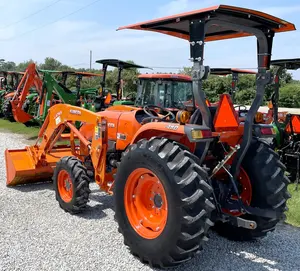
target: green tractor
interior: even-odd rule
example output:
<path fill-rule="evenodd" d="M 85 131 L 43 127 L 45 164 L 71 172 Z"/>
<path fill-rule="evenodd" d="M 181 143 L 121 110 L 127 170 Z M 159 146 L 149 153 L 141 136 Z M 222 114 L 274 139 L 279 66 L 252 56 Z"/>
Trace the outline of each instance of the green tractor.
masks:
<path fill-rule="evenodd" d="M 284 69 L 292 70 L 296 70 L 300 69 L 300 59 L 282 59 L 270 61 L 272 65 L 276 68 L 274 79 L 274 91 L 271 100 L 271 111 L 273 119 L 273 125 L 277 135 L 274 139 L 271 145 L 274 149 L 278 151 L 282 162 L 286 167 L 290 175 L 290 180 L 298 184 L 300 181 L 300 114 L 293 114 L 278 112 L 278 107 L 280 93 L 279 89 L 280 85 L 280 77 Z"/>
<path fill-rule="evenodd" d="M 118 69 L 118 74 L 117 81 L 115 84 L 116 90 L 116 94 L 110 102 L 111 105 L 134 105 L 136 97 L 136 93 L 134 92 L 129 93 L 127 96 L 123 96 L 123 87 L 122 72 L 124 69 L 141 68 L 145 69 L 143 68 L 150 69 L 148 68 L 143 66 L 120 60 L 116 59 L 104 59 L 96 61 L 96 63 L 102 64 L 103 78 L 101 84 L 101 85 L 100 91 L 98 99 L 99 103 L 99 109 L 102 108 L 100 109 L 107 107 L 104 103 L 106 97 L 108 93 L 112 94 L 110 90 L 106 88 L 106 80 L 107 70 L 108 66 L 110 66 Z M 101 110 L 96 110 L 99 111 Z"/>
<path fill-rule="evenodd" d="M 97 74 L 81 72 L 67 71 L 54 71 L 40 70 L 39 72 L 43 74 L 43 85 L 42 90 L 38 98 L 38 102 L 34 109 L 33 108 L 34 112 L 29 112 L 29 114 L 33 114 L 35 120 L 39 123 L 43 123 L 47 115 L 49 108 L 53 105 L 59 103 L 64 103 L 72 105 L 76 105 L 83 108 L 96 112 L 95 102 L 97 95 L 98 89 L 94 88 L 82 89 L 81 84 L 83 77 L 90 77 L 94 76 L 101 77 L 103 76 L 101 74 Z M 66 86 L 66 81 L 69 76 L 76 76 L 76 87 L 73 91 Z M 57 81 L 52 75 L 58 73 L 62 75 L 61 81 Z"/>

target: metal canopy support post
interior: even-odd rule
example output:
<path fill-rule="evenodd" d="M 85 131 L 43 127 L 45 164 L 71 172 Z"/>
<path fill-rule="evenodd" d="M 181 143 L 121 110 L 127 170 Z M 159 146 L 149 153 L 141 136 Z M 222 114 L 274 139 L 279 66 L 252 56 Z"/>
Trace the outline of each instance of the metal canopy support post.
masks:
<path fill-rule="evenodd" d="M 62 83 L 65 87 L 66 86 L 67 76 L 68 78 L 68 73 L 66 72 L 62 72 Z"/>
<path fill-rule="evenodd" d="M 278 109 L 279 95 L 280 77 L 281 74 L 284 68 L 280 66 L 279 66 L 275 73 L 274 80 L 274 97 L 272 97 L 273 113 L 273 119 L 277 127 L 279 128 L 278 115 Z"/>
<path fill-rule="evenodd" d="M 78 101 L 80 97 L 81 83 L 83 76 L 80 74 L 77 75 L 76 86 L 77 99 Z"/>
<path fill-rule="evenodd" d="M 230 94 L 233 104 L 234 103 L 234 99 L 237 88 L 238 78 L 239 76 L 237 72 L 232 72 L 232 82 L 230 91 L 229 95 Z"/>
<path fill-rule="evenodd" d="M 251 106 L 247 114 L 244 125 L 244 132 L 241 145 L 235 157 L 231 169 L 231 173 L 236 181 L 240 171 L 240 167 L 243 160 L 250 146 L 252 139 L 252 134 L 254 118 L 261 104 L 262 104 L 266 85 L 270 83 L 272 79 L 271 74 L 269 70 L 274 33 L 269 30 L 265 31 L 251 28 L 244 26 L 242 29 L 246 32 L 254 34 L 257 38 L 258 46 L 258 72 L 256 78 L 256 94 Z M 233 25 L 230 24 L 232 28 L 236 29 L 238 26 Z M 239 30 L 241 27 L 239 25 Z"/>
<path fill-rule="evenodd" d="M 105 87 L 106 79 L 106 77 L 108 65 L 104 63 L 102 68 L 103 74 L 101 85 L 102 89 L 100 95 L 101 96 Z"/>
<path fill-rule="evenodd" d="M 206 103 L 205 93 L 202 90 L 202 81 L 206 74 L 206 70 L 203 65 L 204 47 L 205 34 L 206 24 L 205 26 L 206 21 L 204 17 L 203 19 L 199 20 L 191 20 L 189 25 L 190 31 L 190 56 L 193 63 L 192 71 L 193 91 L 194 96 L 196 103 L 198 106 L 202 116 L 203 122 L 202 124 L 207 127 L 212 128 L 211 115 Z"/>
<path fill-rule="evenodd" d="M 121 100 L 122 98 L 121 82 L 121 76 L 123 68 L 121 64 L 118 68 L 118 76 L 116 86 L 117 100 Z"/>

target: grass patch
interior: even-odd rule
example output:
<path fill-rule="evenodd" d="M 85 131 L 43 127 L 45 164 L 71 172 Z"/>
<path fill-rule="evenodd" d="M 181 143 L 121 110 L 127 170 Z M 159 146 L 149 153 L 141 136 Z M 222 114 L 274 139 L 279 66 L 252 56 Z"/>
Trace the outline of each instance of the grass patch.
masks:
<path fill-rule="evenodd" d="M 10 132 L 18 134 L 22 134 L 26 136 L 27 139 L 36 139 L 39 131 L 39 127 L 26 127 L 24 124 L 16 122 L 11 122 L 7 120 L 1 119 L 0 120 L 0 131 L 5 132 Z"/>
<path fill-rule="evenodd" d="M 292 197 L 288 200 L 287 204 L 289 209 L 287 213 L 286 212 L 287 217 L 286 222 L 294 226 L 300 227 L 300 184 L 298 190 L 299 191 L 295 191 L 295 184 L 290 184 L 288 187 L 289 193 L 290 193 Z"/>

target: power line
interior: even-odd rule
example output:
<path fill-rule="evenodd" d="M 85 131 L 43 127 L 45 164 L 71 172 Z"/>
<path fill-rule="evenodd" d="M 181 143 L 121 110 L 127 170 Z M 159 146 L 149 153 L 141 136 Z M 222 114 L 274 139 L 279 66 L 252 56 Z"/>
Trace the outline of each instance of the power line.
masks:
<path fill-rule="evenodd" d="M 55 23 L 59 21 L 72 15 L 77 13 L 82 10 L 89 7 L 98 2 L 102 0 L 96 0 L 92 2 L 91 3 L 84 6 L 83 7 L 76 10 L 75 11 L 63 16 L 58 19 L 53 21 L 40 26 L 36 28 L 22 33 L 16 36 L 9 39 L 1 40 L 3 41 L 7 41 L 12 40 L 17 37 L 19 37 L 23 35 L 28 34 L 37 30 L 43 28 L 47 26 Z"/>
<path fill-rule="evenodd" d="M 63 1 L 61 0 L 57 0 L 55 1 L 41 9 L 36 11 L 37 12 L 32 13 L 25 17 L 24 17 L 21 19 L 15 22 L 9 24 L 5 26 L 0 28 L 0 29 L 4 29 L 11 26 L 15 25 L 33 16 L 41 12 L 58 3 L 59 2 Z"/>

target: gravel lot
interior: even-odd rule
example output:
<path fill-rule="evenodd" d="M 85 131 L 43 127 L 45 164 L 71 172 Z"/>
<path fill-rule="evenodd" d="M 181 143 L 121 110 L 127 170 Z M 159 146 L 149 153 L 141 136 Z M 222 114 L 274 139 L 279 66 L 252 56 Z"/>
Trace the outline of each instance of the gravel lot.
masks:
<path fill-rule="evenodd" d="M 151 268 L 142 264 L 132 256 L 123 244 L 122 236 L 117 232 L 117 225 L 113 218 L 113 203 L 112 198 L 98 191 L 97 186 L 93 185 L 90 205 L 84 214 L 77 216 L 69 215 L 60 209 L 55 199 L 51 184 L 30 185 L 17 188 L 5 188 L 5 172 L 4 149 L 23 147 L 26 142 L 21 136 L 0 132 L 0 162 L 2 166 L 0 172 L 0 270 L 26 270 L 31 271 L 40 270 L 152 270 Z M 276 231 L 261 241 L 252 243 L 241 243 L 231 242 L 218 236 L 213 233 L 203 252 L 199 256 L 176 270 L 279 270 L 300 270 L 300 229 L 281 224 Z"/>

